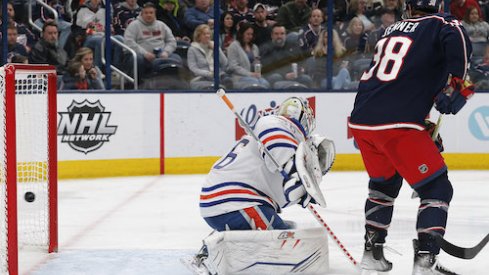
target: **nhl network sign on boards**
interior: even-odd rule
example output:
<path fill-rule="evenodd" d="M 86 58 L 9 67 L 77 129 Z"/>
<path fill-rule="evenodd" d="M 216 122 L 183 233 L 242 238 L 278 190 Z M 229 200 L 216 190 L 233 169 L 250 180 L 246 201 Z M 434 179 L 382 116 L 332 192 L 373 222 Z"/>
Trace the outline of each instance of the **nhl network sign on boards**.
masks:
<path fill-rule="evenodd" d="M 71 105 L 67 108 L 67 112 L 59 112 L 60 118 L 58 126 L 58 136 L 61 136 L 61 143 L 68 143 L 70 147 L 77 151 L 87 154 L 100 148 L 104 143 L 109 141 L 110 136 L 116 133 L 117 126 L 108 125 L 111 114 L 111 112 L 106 112 L 104 107 L 98 99 L 96 102 L 90 102 L 86 99 L 82 102 L 72 101 Z"/>

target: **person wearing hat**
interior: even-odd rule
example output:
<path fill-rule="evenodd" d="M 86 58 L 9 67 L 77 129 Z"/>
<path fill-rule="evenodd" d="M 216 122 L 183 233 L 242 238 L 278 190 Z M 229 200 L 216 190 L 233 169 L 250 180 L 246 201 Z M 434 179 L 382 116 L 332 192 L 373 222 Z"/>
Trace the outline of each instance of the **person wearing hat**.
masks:
<path fill-rule="evenodd" d="M 163 22 L 172 30 L 173 34 L 177 40 L 182 40 L 190 42 L 190 30 L 185 26 L 184 21 L 184 16 L 186 7 L 180 4 L 178 0 L 159 0 L 156 13 L 157 19 Z"/>
<path fill-rule="evenodd" d="M 254 37 L 254 43 L 259 47 L 271 40 L 271 23 L 270 25 L 267 19 L 268 13 L 266 6 L 260 3 L 256 3 L 253 8 L 254 21 L 253 26 L 255 36 Z"/>

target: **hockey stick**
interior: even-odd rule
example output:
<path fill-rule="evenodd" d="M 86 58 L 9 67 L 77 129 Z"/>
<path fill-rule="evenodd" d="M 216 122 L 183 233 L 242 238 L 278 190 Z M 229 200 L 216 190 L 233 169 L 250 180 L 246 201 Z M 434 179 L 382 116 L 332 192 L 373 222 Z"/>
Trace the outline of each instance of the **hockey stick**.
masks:
<path fill-rule="evenodd" d="M 471 259 L 475 257 L 485 246 L 489 241 L 489 234 L 486 235 L 476 246 L 468 248 L 459 247 L 449 242 L 445 239 L 441 235 L 436 233 L 431 233 L 435 238 L 437 243 L 441 248 L 444 251 L 448 254 L 458 258 L 465 259 Z"/>
<path fill-rule="evenodd" d="M 441 124 L 442 120 L 443 114 L 440 113 L 440 114 L 436 123 L 436 125 L 431 137 L 434 142 L 437 138 Z"/>
<path fill-rule="evenodd" d="M 265 153 L 272 161 L 276 168 L 285 179 L 289 178 L 287 174 L 278 163 L 271 154 L 261 141 L 255 134 L 250 127 L 242 118 L 239 113 L 235 110 L 234 106 L 225 93 L 224 89 L 219 89 L 216 93 L 226 104 L 230 110 L 234 113 L 240 123 L 240 125 L 244 127 L 247 133 L 248 133 L 258 142 L 262 145 Z M 325 228 L 329 235 L 335 242 L 341 250 L 358 271 L 360 267 L 358 263 L 348 251 L 345 247 L 336 236 L 328 225 L 311 204 L 306 207 L 314 216 L 319 223 Z"/>

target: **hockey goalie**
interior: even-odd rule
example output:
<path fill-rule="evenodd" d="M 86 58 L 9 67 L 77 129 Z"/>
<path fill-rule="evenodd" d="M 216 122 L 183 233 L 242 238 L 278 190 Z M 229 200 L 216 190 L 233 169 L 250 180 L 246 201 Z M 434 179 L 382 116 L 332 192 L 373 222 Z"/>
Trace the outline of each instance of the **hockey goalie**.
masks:
<path fill-rule="evenodd" d="M 261 116 L 251 133 L 242 137 L 231 150 L 214 164 L 206 179 L 200 195 L 200 208 L 202 217 L 214 231 L 204 241 L 204 246 L 191 263 L 187 262 L 196 274 L 325 274 L 328 268 L 328 249 L 327 236 L 322 228 L 316 228 L 296 230 L 292 222 L 285 221 L 278 215 L 282 208 L 297 204 L 305 208 L 310 203 L 316 203 L 324 207 L 324 198 L 318 186 L 323 175 L 331 168 L 335 156 L 334 143 L 328 138 L 311 134 L 315 128 L 315 116 L 306 99 L 290 96 L 271 115 Z"/>

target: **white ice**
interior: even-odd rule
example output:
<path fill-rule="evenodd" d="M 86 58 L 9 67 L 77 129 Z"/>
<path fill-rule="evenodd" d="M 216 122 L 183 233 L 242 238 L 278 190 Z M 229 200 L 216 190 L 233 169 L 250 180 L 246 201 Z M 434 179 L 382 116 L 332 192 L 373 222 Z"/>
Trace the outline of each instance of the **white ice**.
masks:
<path fill-rule="evenodd" d="M 178 176 L 166 175 L 147 177 L 113 178 L 86 180 L 65 180 L 59 182 L 59 252 L 48 255 L 44 252 L 34 251 L 25 248 L 21 251 L 20 266 L 21 274 L 46 275 L 58 275 L 155 274 L 176 275 L 191 274 L 179 261 L 180 257 L 194 253 L 199 249 L 203 238 L 211 231 L 199 214 L 198 202 L 200 186 L 204 179 L 204 175 L 192 175 Z M 363 249 L 363 210 L 367 189 L 367 175 L 363 172 L 331 172 L 325 178 L 322 186 L 328 205 L 326 209 L 317 209 L 336 235 L 356 260 L 360 260 Z M 449 175 L 455 191 L 450 207 L 446 238 L 459 246 L 472 247 L 489 232 L 489 171 L 451 171 Z M 395 264 L 390 274 L 410 274 L 413 256 L 411 241 L 415 236 L 415 221 L 418 199 L 411 199 L 411 189 L 405 183 L 395 205 L 394 217 L 386 244 L 403 255 L 386 252 L 386 257 Z M 444 253 L 440 254 L 441 262 L 447 267 L 462 274 L 489 274 L 489 248 L 485 248 L 476 258 L 469 260 L 456 259 Z M 330 241 L 330 274 L 355 274 L 354 268 L 334 242 Z M 320 226 L 308 211 L 297 205 L 284 210 L 283 218 L 296 221 L 301 228 Z"/>

